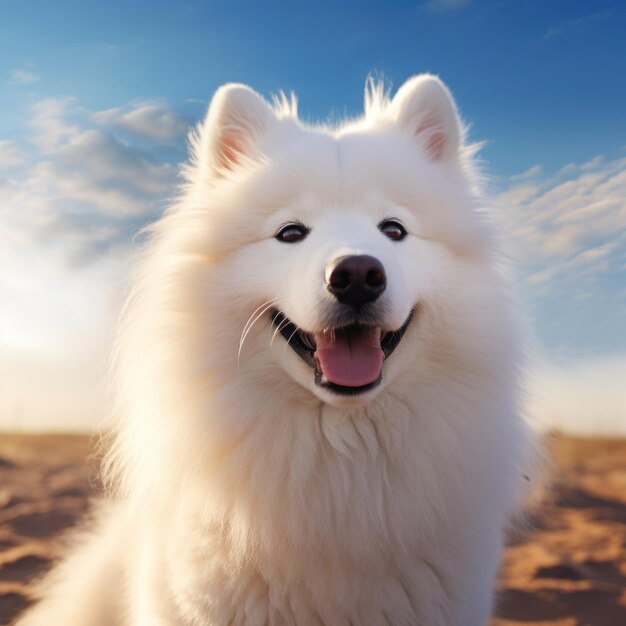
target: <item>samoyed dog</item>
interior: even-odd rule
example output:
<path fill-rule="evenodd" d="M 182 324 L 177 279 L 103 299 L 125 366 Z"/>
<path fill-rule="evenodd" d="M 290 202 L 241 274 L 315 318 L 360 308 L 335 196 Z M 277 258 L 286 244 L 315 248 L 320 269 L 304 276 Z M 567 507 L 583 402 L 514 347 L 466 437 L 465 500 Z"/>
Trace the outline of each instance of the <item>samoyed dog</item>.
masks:
<path fill-rule="evenodd" d="M 119 421 L 104 469 L 111 493 L 70 554 L 45 580 L 42 600 L 18 622 L 22 626 L 104 626 L 351 625 L 482 626 L 488 621 L 505 529 L 518 509 L 527 476 L 531 440 L 519 410 L 519 382 L 523 356 L 516 308 L 505 284 L 496 225 L 450 92 L 437 77 L 422 75 L 409 79 L 391 99 L 379 85 L 367 86 L 364 117 L 333 127 L 304 125 L 297 117 L 295 99 L 279 98 L 271 105 L 250 88 L 232 83 L 217 90 L 205 120 L 191 136 L 191 156 L 179 198 L 153 228 L 126 307 L 115 360 Z"/>

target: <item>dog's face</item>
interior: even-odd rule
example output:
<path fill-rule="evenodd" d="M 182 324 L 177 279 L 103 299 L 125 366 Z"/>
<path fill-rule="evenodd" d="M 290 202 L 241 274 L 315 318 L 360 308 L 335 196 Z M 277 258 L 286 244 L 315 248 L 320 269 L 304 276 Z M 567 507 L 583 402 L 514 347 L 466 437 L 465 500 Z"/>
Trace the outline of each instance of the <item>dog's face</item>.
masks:
<path fill-rule="evenodd" d="M 482 231 L 474 216 L 473 197 L 460 160 L 460 127 L 454 105 L 445 87 L 433 77 L 419 77 L 407 83 L 379 117 L 335 131 L 303 129 L 293 118 L 280 119 L 258 95 L 241 85 L 223 88 L 214 99 L 197 152 L 212 157 L 197 165 L 210 173 L 215 197 L 226 205 L 213 218 L 210 247 L 225 259 L 223 275 L 233 282 L 242 323 L 239 350 L 268 351 L 284 373 L 327 403 L 345 407 L 370 401 L 417 355 L 424 304 L 436 298 L 444 284 L 441 277 L 458 257 L 475 254 Z"/>
<path fill-rule="evenodd" d="M 414 310 L 419 301 L 420 277 L 409 273 L 423 252 L 413 239 L 416 225 L 411 213 L 380 192 L 358 193 L 342 200 L 340 191 L 336 190 L 336 199 L 310 192 L 298 202 L 272 216 L 273 236 L 264 247 L 264 257 L 272 260 L 273 275 L 267 277 L 271 291 L 277 298 L 268 311 L 276 336 L 283 340 L 272 342 L 273 353 L 286 372 L 327 402 L 346 405 L 365 401 L 377 394 L 388 380 L 390 359 L 416 314 Z M 284 350 L 284 341 L 290 349 Z"/>

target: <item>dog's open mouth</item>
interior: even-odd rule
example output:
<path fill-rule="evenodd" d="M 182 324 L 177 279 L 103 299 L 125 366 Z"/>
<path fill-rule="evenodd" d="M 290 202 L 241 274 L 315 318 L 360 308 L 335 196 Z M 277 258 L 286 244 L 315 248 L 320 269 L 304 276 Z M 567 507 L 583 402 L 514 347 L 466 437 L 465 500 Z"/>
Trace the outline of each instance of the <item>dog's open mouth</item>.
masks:
<path fill-rule="evenodd" d="M 385 331 L 379 327 L 358 323 L 314 333 L 305 332 L 288 319 L 282 312 L 274 309 L 271 313 L 272 323 L 285 339 L 290 347 L 308 364 L 314 369 L 315 383 L 339 394 L 348 395 L 356 395 L 374 388 L 381 383 L 383 361 L 390 356 L 400 342 L 413 316 L 413 311 L 402 326 L 394 331 Z"/>

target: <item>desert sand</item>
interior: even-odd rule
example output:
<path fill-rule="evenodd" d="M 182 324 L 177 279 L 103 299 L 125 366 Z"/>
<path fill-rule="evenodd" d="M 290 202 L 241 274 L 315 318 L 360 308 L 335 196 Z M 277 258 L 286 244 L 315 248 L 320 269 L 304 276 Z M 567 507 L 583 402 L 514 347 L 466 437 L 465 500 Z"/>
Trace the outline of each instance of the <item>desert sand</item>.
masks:
<path fill-rule="evenodd" d="M 505 553 L 498 588 L 498 607 L 490 626 L 626 626 L 626 440 L 577 439 L 555 436 L 551 445 L 555 462 L 551 486 L 540 504 L 532 504 L 525 529 L 511 537 Z M 95 460 L 89 460 L 89 439 L 81 436 L 0 434 L 0 624 L 9 624 L 30 602 L 31 582 L 47 570 L 61 549 L 64 532 L 74 525 L 88 509 L 88 498 L 99 490 Z"/>

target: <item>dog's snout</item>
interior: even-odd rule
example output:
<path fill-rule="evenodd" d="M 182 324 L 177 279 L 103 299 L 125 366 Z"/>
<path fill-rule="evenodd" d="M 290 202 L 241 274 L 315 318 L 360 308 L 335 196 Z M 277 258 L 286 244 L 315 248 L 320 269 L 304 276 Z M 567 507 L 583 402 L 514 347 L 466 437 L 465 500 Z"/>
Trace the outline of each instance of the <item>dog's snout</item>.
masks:
<path fill-rule="evenodd" d="M 368 255 L 354 255 L 341 257 L 332 262 L 327 271 L 326 276 L 327 289 L 342 303 L 357 307 L 376 300 L 386 288 L 386 275 L 382 263 L 377 259 Z"/>

